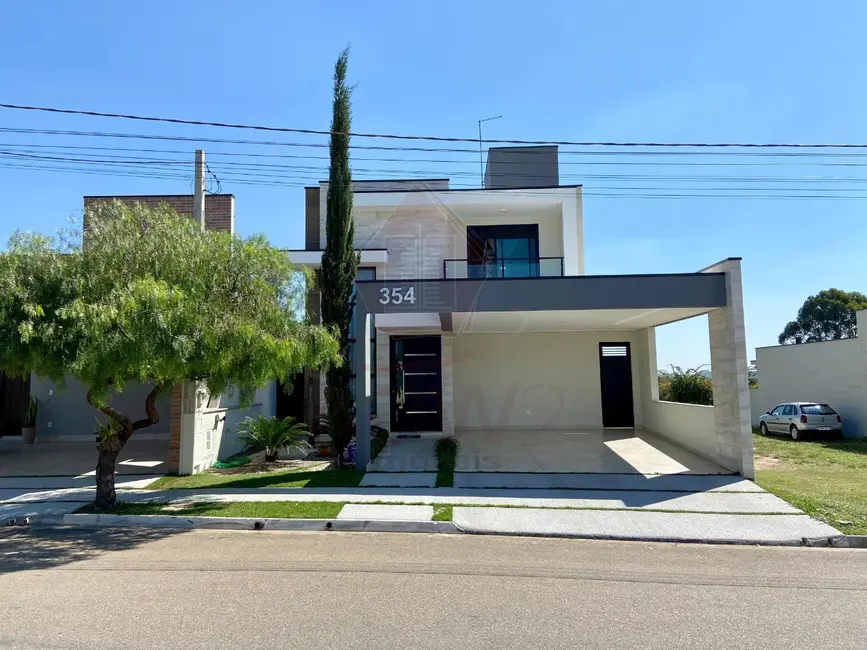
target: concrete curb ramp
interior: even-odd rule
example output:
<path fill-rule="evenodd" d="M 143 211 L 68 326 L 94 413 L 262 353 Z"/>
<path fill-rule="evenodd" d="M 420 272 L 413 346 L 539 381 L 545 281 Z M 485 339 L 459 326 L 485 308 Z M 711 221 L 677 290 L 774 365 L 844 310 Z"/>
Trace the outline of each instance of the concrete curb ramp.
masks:
<path fill-rule="evenodd" d="M 845 536 L 835 529 L 804 514 L 755 515 L 642 512 L 638 511 L 584 510 L 556 511 L 532 509 L 496 508 L 467 508 L 455 507 L 453 513 L 453 523 L 461 530 L 468 533 L 485 534 L 649 541 L 729 544 L 815 546 L 844 546 Z"/>

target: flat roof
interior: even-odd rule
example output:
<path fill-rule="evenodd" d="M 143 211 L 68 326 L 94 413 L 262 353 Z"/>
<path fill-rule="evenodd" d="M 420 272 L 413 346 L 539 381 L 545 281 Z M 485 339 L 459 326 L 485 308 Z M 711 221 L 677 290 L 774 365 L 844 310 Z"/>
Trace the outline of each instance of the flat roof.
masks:
<path fill-rule="evenodd" d="M 427 188 L 407 189 L 375 190 L 358 190 L 354 193 L 410 193 L 425 192 L 446 193 L 469 192 L 509 192 L 515 190 L 527 191 L 532 190 L 569 189 L 583 188 L 583 184 L 576 184 L 572 185 L 532 186 L 501 188 L 452 188 L 443 190 L 431 189 Z"/>
<path fill-rule="evenodd" d="M 112 195 L 84 195 L 83 199 L 131 199 L 140 198 L 144 199 L 167 198 L 192 198 L 196 195 L 192 194 L 149 194 L 127 195 L 114 194 Z M 212 194 L 206 192 L 205 197 L 214 196 L 224 196 L 234 198 L 234 194 L 230 193 Z"/>
<path fill-rule="evenodd" d="M 355 190 L 355 193 L 402 193 L 425 192 L 447 193 L 458 192 L 508 192 L 514 190 L 537 190 L 560 189 L 570 189 L 583 188 L 583 184 L 571 184 L 569 185 L 535 186 L 528 186 L 501 188 L 457 188 L 441 189 L 419 188 L 399 188 L 383 190 L 371 189 L 370 190 L 364 189 Z M 451 180 L 447 178 L 439 179 L 354 179 L 358 182 L 405 182 L 416 181 L 422 182 Z M 305 189 L 318 189 L 318 186 L 305 186 Z M 327 180 L 319 183 L 327 183 Z"/>

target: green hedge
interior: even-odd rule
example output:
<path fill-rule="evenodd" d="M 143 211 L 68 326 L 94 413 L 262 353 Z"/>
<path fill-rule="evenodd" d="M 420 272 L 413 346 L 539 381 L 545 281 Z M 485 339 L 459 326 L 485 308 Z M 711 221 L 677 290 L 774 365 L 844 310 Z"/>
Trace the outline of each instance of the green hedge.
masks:
<path fill-rule="evenodd" d="M 389 433 L 386 429 L 379 427 L 371 427 L 371 431 L 373 434 L 370 445 L 370 459 L 371 461 L 375 460 L 378 455 L 386 445 L 389 437 Z"/>

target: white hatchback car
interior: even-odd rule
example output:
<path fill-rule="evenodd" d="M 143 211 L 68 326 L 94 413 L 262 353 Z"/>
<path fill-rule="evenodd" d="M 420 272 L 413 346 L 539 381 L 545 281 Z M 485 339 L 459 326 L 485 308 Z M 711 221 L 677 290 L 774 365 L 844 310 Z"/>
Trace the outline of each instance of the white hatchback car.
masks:
<path fill-rule="evenodd" d="M 760 423 L 759 427 L 761 434 L 778 433 L 788 434 L 793 440 L 800 440 L 808 434 L 821 434 L 829 436 L 840 436 L 842 432 L 842 418 L 836 411 L 827 404 L 814 402 L 792 402 L 778 405 L 760 417 Z"/>

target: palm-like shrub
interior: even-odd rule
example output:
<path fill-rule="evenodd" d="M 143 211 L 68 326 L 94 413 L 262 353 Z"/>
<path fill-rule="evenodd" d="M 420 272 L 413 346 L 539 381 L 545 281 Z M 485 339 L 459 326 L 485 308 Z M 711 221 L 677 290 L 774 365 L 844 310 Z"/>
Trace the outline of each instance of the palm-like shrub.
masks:
<path fill-rule="evenodd" d="M 281 420 L 273 416 L 267 417 L 260 414 L 245 418 L 238 427 L 238 438 L 252 451 L 258 451 L 265 450 L 265 462 L 272 462 L 277 460 L 279 450 L 294 446 L 304 450 L 308 445 L 307 441 L 309 433 L 306 425 L 290 417 Z"/>

